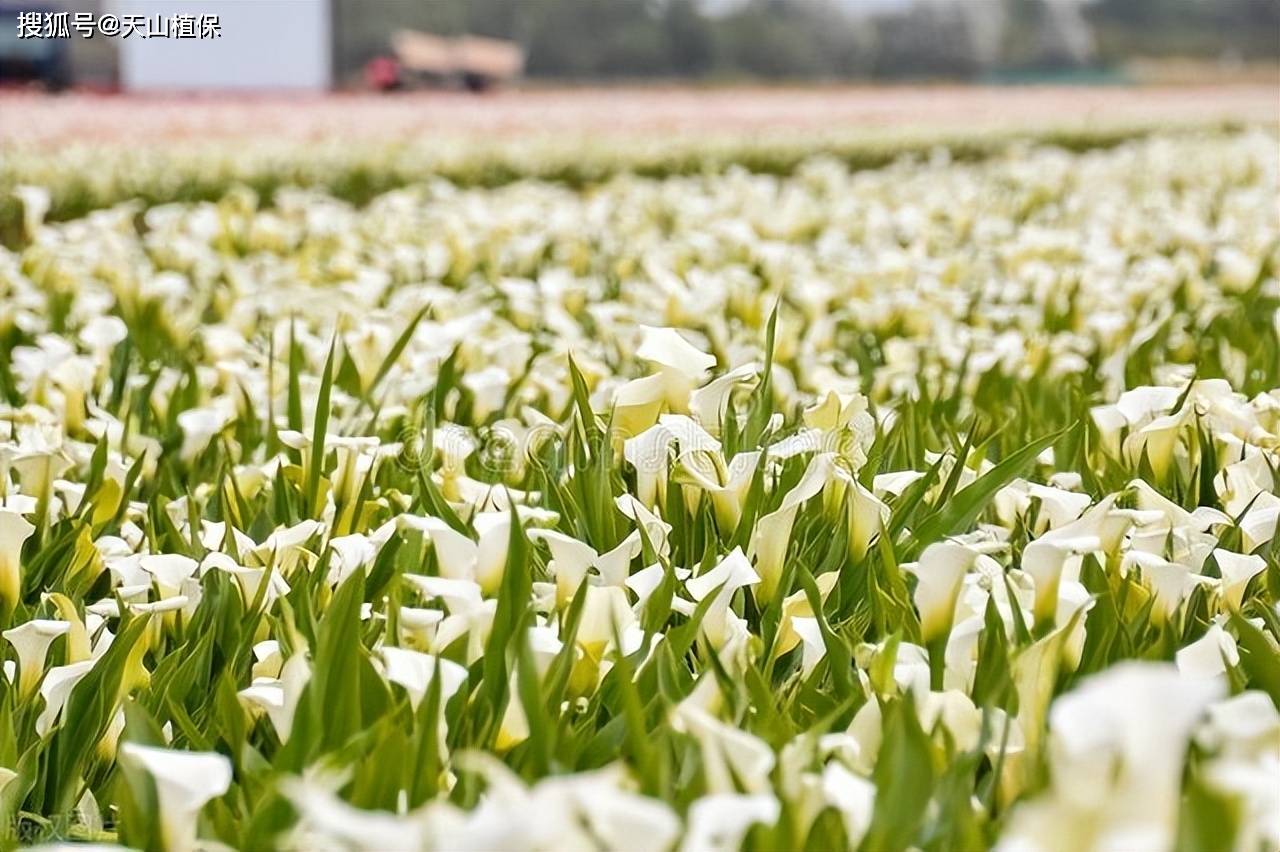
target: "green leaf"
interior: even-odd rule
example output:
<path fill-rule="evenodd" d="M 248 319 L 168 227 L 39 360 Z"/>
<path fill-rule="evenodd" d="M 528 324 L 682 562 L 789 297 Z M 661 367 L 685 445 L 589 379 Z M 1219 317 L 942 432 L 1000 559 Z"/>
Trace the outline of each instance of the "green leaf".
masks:
<path fill-rule="evenodd" d="M 333 369 L 337 337 L 331 343 L 321 379 L 321 383 L 317 400 L 313 428 L 310 463 L 308 468 L 307 499 L 313 517 L 318 517 L 323 507 L 320 504 L 320 483 L 325 455 L 327 426 L 331 411 L 330 400 L 334 376 Z"/>
<path fill-rule="evenodd" d="M 1249 677 L 1250 685 L 1267 692 L 1276 706 L 1280 710 L 1280 656 L 1276 652 L 1272 644 L 1262 632 L 1247 620 L 1237 614 L 1232 616 L 1230 623 L 1237 636 L 1240 650 L 1240 664 Z"/>
<path fill-rule="evenodd" d="M 517 639 L 513 638 L 524 621 L 526 612 L 530 610 L 530 596 L 532 579 L 529 572 L 528 542 L 513 501 L 510 505 L 510 528 L 506 561 L 492 628 L 485 649 L 481 695 L 495 736 L 504 710 L 508 694 L 507 651 Z"/>
<path fill-rule="evenodd" d="M 1018 476 L 1047 448 L 1051 446 L 1068 431 L 1069 427 L 1044 436 L 1017 450 L 957 493 L 953 497 L 913 529 L 912 538 L 917 551 L 946 536 L 960 532 L 970 527 L 999 490 Z"/>
<path fill-rule="evenodd" d="M 361 669 L 361 656 L 364 652 L 360 639 L 360 609 L 364 596 L 364 569 L 358 569 L 338 587 L 319 624 L 314 659 L 312 689 L 316 712 L 321 713 L 323 718 L 321 745 L 326 748 L 338 748 L 363 728 Z"/>
<path fill-rule="evenodd" d="M 883 706 L 883 739 L 873 776 L 877 792 L 872 822 L 861 848 L 873 852 L 897 852 L 913 845 L 924 821 L 935 779 L 929 738 L 920 726 L 911 693 L 907 692 L 904 697 Z"/>

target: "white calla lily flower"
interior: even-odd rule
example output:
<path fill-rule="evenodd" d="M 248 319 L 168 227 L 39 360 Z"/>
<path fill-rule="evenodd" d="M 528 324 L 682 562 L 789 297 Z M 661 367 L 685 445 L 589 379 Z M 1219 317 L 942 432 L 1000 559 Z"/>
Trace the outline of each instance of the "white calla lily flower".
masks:
<path fill-rule="evenodd" d="M 1103 545 L 1098 537 L 1064 538 L 1048 535 L 1029 543 L 1023 551 L 1021 567 L 1035 582 L 1035 600 L 1033 611 L 1036 622 L 1042 624 L 1053 620 L 1059 607 L 1060 589 L 1064 565 L 1071 555 L 1099 550 Z"/>
<path fill-rule="evenodd" d="M 698 707 L 682 702 L 673 709 L 672 723 L 676 729 L 686 732 L 696 738 L 700 747 L 708 786 L 712 793 L 733 793 L 740 785 L 750 793 L 763 793 L 769 789 L 769 776 L 776 762 L 774 752 L 765 742 L 733 725 L 722 722 Z"/>
<path fill-rule="evenodd" d="M 771 600 L 781 579 L 784 559 L 788 548 L 795 519 L 801 505 L 821 492 L 831 475 L 834 455 L 828 453 L 814 456 L 801 479 L 783 498 L 780 507 L 758 519 L 752 536 L 749 555 L 753 560 L 760 577 L 760 585 L 756 594 L 762 602 Z"/>
<path fill-rule="evenodd" d="M 774 825 L 781 814 L 781 804 L 775 796 L 767 794 L 746 795 L 734 793 L 719 793 L 698 798 L 690 808 L 685 837 L 680 852 L 731 852 L 740 848 L 750 828 L 755 824 Z"/>
<path fill-rule="evenodd" d="M 1132 550 L 1125 554 L 1124 565 L 1138 568 L 1144 582 L 1154 598 L 1151 614 L 1153 623 L 1164 624 L 1176 612 L 1196 581 L 1190 569 L 1185 565 L 1167 560 L 1154 554 Z"/>
<path fill-rule="evenodd" d="M 384 665 L 387 680 L 403 687 L 409 696 L 412 707 L 416 710 L 426 693 L 438 671 L 441 678 L 441 702 L 446 702 L 455 694 L 467 677 L 467 669 L 456 662 L 425 653 L 397 647 L 383 647 L 379 653 Z"/>
<path fill-rule="evenodd" d="M 846 840 L 850 848 L 856 848 L 861 842 L 870 826 L 875 806 L 876 786 L 866 779 L 852 773 L 838 762 L 832 761 L 825 766 L 822 775 L 822 790 L 827 803 L 840 813 L 845 828 Z"/>
<path fill-rule="evenodd" d="M 1235 639 L 1218 624 L 1213 624 L 1201 638 L 1179 650 L 1175 656 L 1177 668 L 1184 676 L 1198 678 L 1224 678 L 1229 668 L 1238 666 L 1240 659 Z"/>
<path fill-rule="evenodd" d="M 163 842 L 168 849 L 183 850 L 196 848 L 197 817 L 204 805 L 227 792 L 232 782 L 232 765 L 225 756 L 212 752 L 190 752 L 126 743 L 120 747 L 121 759 L 131 761 L 147 772 L 154 780 Z"/>
<path fill-rule="evenodd" d="M 729 409 L 733 393 L 753 388 L 759 381 L 762 370 L 759 364 L 747 364 L 732 369 L 691 393 L 689 399 L 689 408 L 696 421 L 713 436 L 720 435 L 726 417 L 737 416 Z"/>
<path fill-rule="evenodd" d="M 398 815 L 383 811 L 372 811 L 354 807 L 316 782 L 296 779 L 286 779 L 281 788 L 299 814 L 300 823 L 292 832 L 292 840 L 304 848 L 312 844 L 341 843 L 343 849 L 382 852 L 386 850 L 426 848 L 428 835 L 425 813 Z"/>
<path fill-rule="evenodd" d="M 72 691 L 82 678 L 87 675 L 97 662 L 97 658 L 52 668 L 46 673 L 40 684 L 39 693 L 44 700 L 44 707 L 35 722 L 35 731 L 41 736 L 47 734 L 58 720 Z"/>
<path fill-rule="evenodd" d="M 998 845 L 998 849 L 1093 848 L 1162 849 L 1173 843 L 1177 825 L 1181 773 L 1192 726 L 1222 688 L 1212 680 L 1186 679 L 1170 664 L 1127 662 L 1093 676 L 1055 702 L 1051 711 L 1050 790 L 1034 801 L 1016 806 Z"/>
<path fill-rule="evenodd" d="M 156 554 L 140 557 L 139 567 L 152 577 L 162 600 L 179 594 L 184 582 L 193 576 L 199 568 L 199 563 L 192 558 L 178 554 Z"/>
<path fill-rule="evenodd" d="M 234 414 L 220 407 L 191 408 L 178 414 L 177 421 L 184 437 L 179 454 L 184 462 L 190 463 L 206 449 L 213 440 L 229 426 L 233 419 Z"/>
<path fill-rule="evenodd" d="M 293 653 L 280 667 L 278 677 L 256 677 L 250 686 L 239 691 L 238 696 L 244 702 L 265 712 L 268 716 L 281 742 L 287 742 L 291 734 L 298 703 L 312 673 L 309 661 L 304 653 Z"/>
<path fill-rule="evenodd" d="M 926 644 L 950 632 L 963 578 L 979 554 L 971 548 L 954 542 L 942 542 L 929 545 L 914 565 L 902 565 L 903 569 L 912 571 L 917 577 L 914 600 L 921 619 L 921 630 Z"/>
<path fill-rule="evenodd" d="M 762 580 L 739 548 L 736 548 L 710 571 L 686 580 L 685 587 L 694 601 L 699 602 L 718 589 L 718 593 L 706 611 L 701 626 L 702 633 L 714 648 L 720 648 L 728 641 L 731 632 L 729 607 L 734 595 L 739 589 L 757 584 Z"/>
<path fill-rule="evenodd" d="M 555 578 L 558 605 L 564 607 L 570 602 L 581 584 L 589 579 L 603 586 L 623 586 L 629 575 L 630 563 L 641 551 L 641 541 L 638 533 L 632 533 L 616 547 L 602 554 L 588 544 L 553 530 L 530 530 L 530 540 L 546 542 L 552 556 L 550 568 Z M 595 576 L 589 573 L 594 568 Z"/>
<path fill-rule="evenodd" d="M 1221 576 L 1221 598 L 1224 609 L 1231 612 L 1237 611 L 1241 607 L 1245 590 L 1252 579 L 1262 573 L 1266 567 L 1266 562 L 1261 556 L 1254 554 L 1245 555 L 1219 548 L 1212 551 Z"/>
<path fill-rule="evenodd" d="M 36 619 L 5 631 L 2 635 L 14 648 L 17 654 L 19 675 L 18 694 L 21 699 L 29 698 L 36 690 L 44 674 L 44 666 L 48 648 L 57 637 L 69 634 L 72 624 L 59 620 Z"/>

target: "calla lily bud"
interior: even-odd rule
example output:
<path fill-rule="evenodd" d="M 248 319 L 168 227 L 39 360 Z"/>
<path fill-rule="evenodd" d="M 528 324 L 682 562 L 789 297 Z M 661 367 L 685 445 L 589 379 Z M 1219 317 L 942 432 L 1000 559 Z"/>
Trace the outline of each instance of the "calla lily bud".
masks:
<path fill-rule="evenodd" d="M 60 593 L 51 593 L 45 596 L 48 601 L 53 604 L 62 620 L 69 625 L 67 636 L 67 661 L 71 663 L 83 661 L 91 657 L 91 649 L 89 631 L 86 626 L 73 602 L 67 597 Z"/>
<path fill-rule="evenodd" d="M 528 739 L 530 732 L 529 723 L 519 696 L 519 678 L 516 672 L 511 673 L 507 701 L 493 747 L 498 753 L 504 753 Z"/>
<path fill-rule="evenodd" d="M 774 645 L 773 654 L 776 658 L 791 650 L 806 639 L 800 630 L 796 619 L 805 619 L 814 623 L 804 625 L 804 630 L 817 630 L 817 625 L 807 593 L 802 589 L 788 596 L 783 602 L 782 615 Z M 838 581 L 839 572 L 826 572 L 815 579 L 820 598 L 825 600 Z M 826 646 L 820 644 L 824 651 Z"/>
<path fill-rule="evenodd" d="M 25 542 L 35 531 L 35 527 L 20 513 L 7 509 L 0 509 L 0 610 L 11 612 L 18 602 L 21 592 L 22 575 L 21 566 L 21 551 Z"/>

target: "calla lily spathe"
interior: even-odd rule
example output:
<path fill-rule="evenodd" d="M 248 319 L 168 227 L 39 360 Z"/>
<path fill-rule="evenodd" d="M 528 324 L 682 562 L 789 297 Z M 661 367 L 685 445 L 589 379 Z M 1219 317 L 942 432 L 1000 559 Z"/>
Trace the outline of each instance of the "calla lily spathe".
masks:
<path fill-rule="evenodd" d="M 1236 611 L 1240 608 L 1246 588 L 1252 579 L 1262 573 L 1266 567 L 1266 562 L 1261 556 L 1254 554 L 1241 554 L 1219 548 L 1212 552 L 1221 576 L 1220 593 L 1223 607 L 1228 611 Z"/>
<path fill-rule="evenodd" d="M 687 830 L 680 852 L 731 852 L 740 848 L 750 828 L 756 824 L 773 825 L 781 814 L 781 804 L 775 796 L 767 794 L 718 793 L 699 798 L 690 809 Z"/>
<path fill-rule="evenodd" d="M 496 592 L 506 563 L 510 532 L 510 514 L 506 512 L 483 512 L 473 517 L 473 526 L 478 535 L 478 541 L 460 533 L 441 520 L 434 518 L 418 519 L 402 515 L 402 522 L 422 531 L 432 541 L 442 577 L 454 579 L 473 580 L 480 584 L 482 590 L 489 594 Z"/>
<path fill-rule="evenodd" d="M 11 611 L 17 603 L 21 592 L 22 576 L 22 549 L 25 542 L 35 531 L 35 527 L 19 512 L 9 509 L 0 509 L 0 609 Z"/>
<path fill-rule="evenodd" d="M 266 712 L 281 742 L 287 742 L 290 736 L 298 704 L 304 688 L 311 679 L 312 671 L 305 653 L 294 653 L 279 667 L 278 676 L 256 676 L 250 686 L 239 691 L 238 698 L 248 706 Z"/>
<path fill-rule="evenodd" d="M 922 634 L 926 643 L 946 635 L 951 629 L 958 597 L 965 572 L 972 566 L 978 555 L 972 548 L 952 542 L 930 544 L 922 553 L 918 562 L 911 566 L 904 565 L 902 569 L 912 571 L 917 577 L 914 599 L 920 616 Z"/>
<path fill-rule="evenodd" d="M 729 608 L 734 595 L 740 589 L 758 584 L 762 580 L 740 549 L 735 549 L 711 570 L 687 580 L 685 586 L 693 600 L 699 602 L 714 592 L 716 596 L 706 611 L 701 625 L 702 633 L 715 648 L 723 647 L 731 635 L 734 615 Z"/>
<path fill-rule="evenodd" d="M 760 578 L 760 584 L 757 594 L 762 601 L 769 601 L 775 593 L 783 572 L 783 563 L 790 541 L 793 525 L 801 505 L 821 492 L 829 477 L 834 458 L 832 454 L 821 454 L 813 457 L 801 479 L 782 499 L 779 508 L 759 518 L 752 536 L 749 554 L 753 559 Z"/>
<path fill-rule="evenodd" d="M 671 328 L 641 326 L 642 341 L 636 351 L 636 357 L 653 365 L 657 372 L 631 381 L 618 388 L 613 397 L 613 426 L 624 439 L 641 433 L 653 425 L 664 408 L 677 413 L 687 413 L 690 395 L 704 375 L 716 362 L 716 358 L 696 348 Z"/>
<path fill-rule="evenodd" d="M 69 633 L 71 626 L 68 622 L 58 620 L 36 619 L 5 631 L 2 636 L 14 647 L 17 654 L 19 676 L 18 689 L 19 697 L 24 700 L 31 697 L 43 677 L 45 660 L 49 647 L 55 639 Z"/>
<path fill-rule="evenodd" d="M 545 542 L 553 556 L 550 568 L 555 578 L 558 606 L 565 606 L 570 602 L 582 583 L 591 580 L 603 586 L 621 587 L 629 575 L 631 562 L 641 551 L 641 540 L 639 534 L 634 532 L 613 549 L 602 554 L 586 543 L 552 530 L 532 530 L 529 535 L 532 540 Z M 588 575 L 594 569 L 596 574 Z"/>
<path fill-rule="evenodd" d="M 119 748 L 121 759 L 133 762 L 151 776 L 155 785 L 162 842 L 168 850 L 196 849 L 197 819 L 200 811 L 208 801 L 227 793 L 232 781 L 232 765 L 224 755 L 210 752 L 181 751 L 126 743 Z"/>
<path fill-rule="evenodd" d="M 44 700 L 44 707 L 35 722 L 35 730 L 41 736 L 47 734 L 58 720 L 72 691 L 82 678 L 87 675 L 96 663 L 96 658 L 84 661 L 51 668 L 45 675 L 39 686 L 39 693 Z"/>
<path fill-rule="evenodd" d="M 1210 681 L 1184 678 L 1169 664 L 1125 663 L 1093 677 L 1055 703 L 1050 715 L 1052 780 L 1049 791 L 1039 799 L 1017 807 L 997 849 L 1098 848 L 1165 849 L 1174 841 L 1179 805 L 1179 780 L 1192 726 L 1221 688 Z"/>

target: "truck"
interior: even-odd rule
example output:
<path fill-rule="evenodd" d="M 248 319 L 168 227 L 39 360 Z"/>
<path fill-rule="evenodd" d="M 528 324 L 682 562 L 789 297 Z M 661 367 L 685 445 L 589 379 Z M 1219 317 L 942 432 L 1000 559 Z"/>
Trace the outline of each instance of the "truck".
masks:
<path fill-rule="evenodd" d="M 37 7 L 0 5 L 0 88 L 36 87 L 51 91 L 61 91 L 71 84 L 71 65 L 67 38 L 19 38 L 19 13 L 36 13 L 42 15 L 53 10 Z"/>

